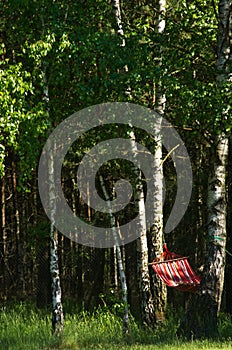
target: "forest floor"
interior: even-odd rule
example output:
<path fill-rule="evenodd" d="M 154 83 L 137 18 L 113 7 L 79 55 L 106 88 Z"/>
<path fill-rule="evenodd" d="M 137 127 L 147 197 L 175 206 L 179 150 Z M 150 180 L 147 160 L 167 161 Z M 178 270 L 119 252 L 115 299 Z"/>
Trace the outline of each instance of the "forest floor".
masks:
<path fill-rule="evenodd" d="M 122 333 L 122 321 L 118 311 L 113 313 L 111 310 L 98 310 L 91 314 L 84 311 L 74 313 L 73 311 L 65 313 L 65 326 L 62 336 L 53 336 L 51 330 L 50 312 L 38 310 L 32 305 L 16 304 L 0 308 L 0 350 L 90 350 L 94 349 L 98 350 L 102 349 L 111 350 L 154 350 L 158 349 L 169 350 L 195 350 L 206 349 L 204 350 L 232 349 L 232 325 L 229 317 L 223 315 L 220 320 L 220 337 L 218 341 L 209 341 L 209 340 L 185 342 L 177 339 L 175 334 L 178 324 L 177 316 L 172 316 L 166 323 L 154 331 L 141 329 L 132 318 L 130 324 L 130 335 L 125 337 Z"/>

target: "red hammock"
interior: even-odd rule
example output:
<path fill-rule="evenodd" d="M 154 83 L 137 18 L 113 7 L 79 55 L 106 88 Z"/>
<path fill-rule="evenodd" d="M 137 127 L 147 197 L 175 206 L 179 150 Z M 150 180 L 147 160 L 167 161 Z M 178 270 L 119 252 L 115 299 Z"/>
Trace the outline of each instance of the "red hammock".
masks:
<path fill-rule="evenodd" d="M 155 272 L 159 277 L 167 286 L 172 287 L 180 291 L 196 292 L 199 287 L 201 279 L 200 276 L 195 274 L 188 261 L 188 257 L 183 257 L 174 253 L 169 251 L 165 243 L 163 249 L 163 253 L 158 257 L 150 264 Z"/>

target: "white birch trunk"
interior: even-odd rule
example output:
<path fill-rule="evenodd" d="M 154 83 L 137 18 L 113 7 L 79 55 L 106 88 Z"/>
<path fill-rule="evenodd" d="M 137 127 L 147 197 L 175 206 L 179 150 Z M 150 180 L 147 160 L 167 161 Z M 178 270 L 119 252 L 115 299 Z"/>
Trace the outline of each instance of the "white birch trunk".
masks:
<path fill-rule="evenodd" d="M 148 252 L 147 229 L 146 222 L 145 201 L 141 175 L 141 171 L 137 170 L 139 171 L 135 171 L 136 175 L 136 190 L 138 205 L 138 211 L 139 225 L 138 229 L 140 233 L 140 235 L 137 241 L 137 259 L 138 279 L 140 299 L 140 308 L 142 323 L 152 327 L 156 322 L 152 297 L 151 288 L 150 278 L 148 266 L 149 260 Z M 137 147 L 135 140 L 135 136 L 132 130 L 130 134 L 131 140 L 131 148 L 135 158 L 138 152 Z"/>
<path fill-rule="evenodd" d="M 205 275 L 205 279 L 202 281 L 206 284 L 203 285 L 204 293 L 209 293 L 217 308 L 217 315 L 220 310 L 224 281 L 226 238 L 226 211 L 227 207 L 226 198 L 226 177 L 228 153 L 228 140 L 225 136 L 221 135 L 217 139 L 215 165 L 214 163 L 213 171 L 209 179 L 207 208 L 208 206 L 208 239 L 209 241 L 207 249 L 207 255 L 208 253 Z"/>
<path fill-rule="evenodd" d="M 157 110 L 161 117 L 157 117 L 154 127 L 155 134 L 156 136 L 154 140 L 155 146 L 154 152 L 153 173 L 154 196 L 153 209 L 153 224 L 150 230 L 150 234 L 152 243 L 151 250 L 151 254 L 153 259 L 162 252 L 163 240 L 163 176 L 162 153 L 162 141 L 161 137 L 162 117 L 165 111 L 166 98 L 165 94 L 162 90 L 162 80 L 156 88 L 155 95 L 156 93 L 155 103 Z M 163 321 L 165 317 L 166 306 L 167 302 L 167 289 L 165 284 L 158 278 L 156 274 L 152 274 L 153 283 L 154 303 L 155 312 L 157 321 Z M 159 0 L 158 5 L 158 12 L 157 31 L 161 36 L 164 32 L 166 23 L 164 17 L 166 9 L 166 0 Z M 160 56 L 159 59 L 159 65 L 162 66 L 162 46 L 159 51 Z"/>
<path fill-rule="evenodd" d="M 150 326 L 154 326 L 156 320 L 154 310 L 154 306 L 152 298 L 150 282 L 150 277 L 148 269 L 149 258 L 148 255 L 148 244 L 147 239 L 146 220 L 145 209 L 144 196 L 144 192 L 141 188 L 141 184 L 137 184 L 136 189 L 138 196 L 139 223 L 140 235 L 139 239 L 137 241 L 137 259 L 138 277 L 140 297 L 141 316 L 143 324 Z M 137 180 L 139 181 L 142 179 L 140 178 Z"/>
<path fill-rule="evenodd" d="M 154 141 L 156 144 L 155 146 L 153 168 L 153 184 L 154 188 L 153 201 L 153 223 L 150 229 L 151 249 L 151 255 L 153 259 L 161 253 L 163 249 L 163 207 L 163 175 L 162 152 L 162 146 L 161 133 L 162 115 L 157 120 L 154 126 L 156 136 Z M 160 280 L 156 274 L 152 274 L 152 280 L 153 284 L 152 289 L 154 296 L 154 306 L 156 318 L 157 321 L 163 321 L 165 318 L 165 314 L 167 302 L 167 288 L 165 284 Z"/>
<path fill-rule="evenodd" d="M 138 208 L 139 224 L 140 236 L 137 242 L 138 261 L 137 265 L 138 269 L 138 273 L 139 291 L 141 303 L 141 314 L 142 322 L 150 326 L 153 326 L 155 322 L 154 310 L 153 305 L 151 290 L 150 279 L 148 267 L 148 261 L 149 263 L 148 254 L 147 233 L 145 207 L 143 187 L 141 181 L 141 172 L 137 172 L 137 179 L 136 190 L 138 198 Z M 117 26 L 117 32 L 121 39 L 121 48 L 126 46 L 122 21 L 120 4 L 120 0 L 113 0 L 114 7 L 115 11 L 115 15 Z M 135 135 L 133 129 L 133 122 L 128 120 L 128 124 L 130 128 L 131 148 L 135 158 L 137 153 L 137 148 L 135 140 Z M 131 87 L 129 86 L 126 91 L 126 94 L 130 96 L 131 94 Z M 124 68 L 126 73 L 128 71 L 128 67 L 126 65 Z"/>
<path fill-rule="evenodd" d="M 118 236 L 118 230 L 113 212 L 112 211 L 110 199 L 103 179 L 101 175 L 99 177 L 101 185 L 104 195 L 106 199 L 107 205 L 109 209 L 110 220 L 112 228 L 114 238 L 115 246 L 117 257 L 118 268 L 120 277 L 122 292 L 122 298 L 124 306 L 123 328 L 125 334 L 129 334 L 129 314 L 128 310 L 127 291 L 127 286 L 125 273 L 123 263 L 122 255 L 119 243 Z"/>
<path fill-rule="evenodd" d="M 214 143 L 212 147 L 214 154 L 212 169 L 208 182 L 208 198 L 207 202 L 208 212 L 208 239 L 206 255 L 206 262 L 203 272 L 201 286 L 198 294 L 180 326 L 179 333 L 190 338 L 194 337 L 198 338 L 205 337 L 209 337 L 213 338 L 218 336 L 218 315 L 220 310 L 224 281 L 226 238 L 226 214 L 227 210 L 226 193 L 226 181 L 228 154 L 228 139 L 223 132 L 214 138 Z M 232 4 L 231 0 L 219 0 L 219 7 L 218 48 L 218 54 L 216 66 L 217 70 L 217 82 L 222 85 L 231 79 L 230 65 L 231 59 L 231 43 L 232 38 L 231 34 L 232 22 Z M 224 105 L 223 117 L 229 118 L 230 105 Z"/>
<path fill-rule="evenodd" d="M 59 270 L 58 260 L 57 243 L 58 238 L 57 236 L 57 232 L 55 228 L 55 218 L 56 212 L 55 199 L 54 168 L 53 155 L 50 151 L 48 163 L 49 175 L 48 182 L 49 180 L 49 195 L 50 217 L 51 221 L 50 226 L 50 269 L 52 284 L 52 328 L 54 333 L 60 335 L 63 329 L 63 310 L 61 298 L 61 288 Z"/>
<path fill-rule="evenodd" d="M 217 79 L 218 83 L 232 82 L 232 73 L 231 69 L 232 57 L 231 52 L 232 48 L 232 9 L 231 11 L 232 4 L 231 0 L 220 0 L 218 5 L 219 17 L 218 35 L 217 56 L 217 64 L 216 62 L 217 70 Z"/>
<path fill-rule="evenodd" d="M 226 253 L 226 214 L 227 210 L 226 193 L 226 178 L 229 147 L 229 141 L 227 136 L 223 133 L 215 137 L 215 156 L 213 170 L 209 179 L 208 192 L 208 241 L 208 256 L 205 275 L 206 287 L 206 292 L 210 293 L 211 297 L 217 306 L 217 314 L 219 314 L 224 283 L 224 277 Z M 232 0 L 219 0 L 219 11 L 218 39 L 217 50 L 217 60 L 216 64 L 217 72 L 217 78 L 218 86 L 232 80 L 231 64 L 232 60 L 231 50 L 232 40 Z M 231 108 L 228 104 L 223 107 L 222 117 L 229 118 L 229 111 Z"/>
<path fill-rule="evenodd" d="M 48 165 L 49 179 L 48 177 L 49 187 L 49 206 L 51 215 L 50 230 L 50 269 L 51 279 L 52 287 L 51 285 L 52 297 L 52 328 L 54 333 L 60 335 L 63 329 L 64 318 L 63 315 L 63 309 L 61 297 L 61 287 L 58 261 L 59 261 L 57 248 L 58 244 L 57 229 L 56 231 L 55 224 L 56 211 L 55 190 L 54 165 L 53 152 L 52 154 L 52 150 L 49 154 Z M 47 106 L 47 111 L 49 116 L 49 92 L 46 74 L 46 66 L 44 65 L 43 73 L 44 91 L 44 100 Z M 55 149 L 52 146 L 51 149 Z"/>
<path fill-rule="evenodd" d="M 121 39 L 121 46 L 125 46 L 125 40 L 123 28 L 122 22 L 121 9 L 120 4 L 120 0 L 113 0 L 113 4 L 115 12 L 115 15 L 117 27 L 117 33 Z"/>
<path fill-rule="evenodd" d="M 157 30 L 160 35 L 162 35 L 164 32 L 166 24 L 164 16 L 165 16 L 166 10 L 166 0 L 159 0 L 158 5 L 158 13 Z M 162 80 L 158 86 L 157 85 L 156 96 L 156 103 L 158 110 L 158 112 L 162 115 L 164 114 L 166 102 L 166 98 L 165 94 L 162 90 Z M 159 52 L 160 57 L 159 58 L 159 65 L 162 66 L 162 60 L 163 62 L 162 54 L 163 50 L 161 45 Z"/>

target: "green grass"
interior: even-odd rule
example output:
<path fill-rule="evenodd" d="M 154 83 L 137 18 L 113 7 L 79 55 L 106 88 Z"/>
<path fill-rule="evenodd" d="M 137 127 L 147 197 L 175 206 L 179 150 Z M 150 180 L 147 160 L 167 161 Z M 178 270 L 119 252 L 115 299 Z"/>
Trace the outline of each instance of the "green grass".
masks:
<path fill-rule="evenodd" d="M 186 342 L 178 340 L 175 336 L 175 333 L 178 322 L 177 317 L 172 317 L 161 327 L 155 331 L 147 330 L 143 330 L 131 319 L 131 331 L 129 336 L 123 336 L 122 329 L 121 318 L 107 310 L 98 310 L 91 314 L 83 311 L 78 313 L 70 312 L 65 315 L 65 327 L 62 336 L 58 337 L 52 336 L 51 330 L 50 313 L 36 310 L 33 305 L 18 304 L 0 309 L 0 349 L 5 350 L 86 350 L 98 349 L 115 350 L 121 349 L 124 350 L 153 350 L 157 349 L 170 350 L 193 350 L 208 349 L 212 350 L 225 349 L 232 349 L 232 326 L 229 318 L 223 315 L 220 322 L 220 341 L 216 342 L 206 340 L 202 341 Z"/>

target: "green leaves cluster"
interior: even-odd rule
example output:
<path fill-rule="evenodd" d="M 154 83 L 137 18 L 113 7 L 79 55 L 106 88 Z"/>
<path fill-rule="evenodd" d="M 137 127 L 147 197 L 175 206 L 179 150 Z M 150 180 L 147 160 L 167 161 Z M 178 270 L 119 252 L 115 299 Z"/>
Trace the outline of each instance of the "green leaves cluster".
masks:
<path fill-rule="evenodd" d="M 177 125 L 182 125 L 190 127 L 199 132 L 198 136 L 201 137 L 206 131 L 212 134 L 219 133 L 223 131 L 230 132 L 232 126 L 230 121 L 223 111 L 231 102 L 231 84 L 226 83 L 224 86 L 218 86 L 216 79 L 217 75 L 216 64 L 217 32 L 218 21 L 217 20 L 217 11 L 213 2 L 209 4 L 207 1 L 201 0 L 202 1 L 182 2 L 169 2 L 168 13 L 172 14 L 167 19 L 167 23 L 165 35 L 167 44 L 164 54 L 165 58 L 164 63 L 166 71 L 164 83 L 167 97 L 167 112 Z M 194 138 L 197 132 L 194 132 Z"/>
<path fill-rule="evenodd" d="M 14 64 L 10 64 L 8 59 L 0 63 L 0 107 L 1 111 L 0 120 L 0 171 L 1 177 L 4 173 L 5 162 L 4 164 L 5 157 L 15 155 L 20 158 L 20 169 L 22 172 L 22 176 L 28 175 L 36 165 L 35 160 L 32 156 L 35 151 L 37 137 L 44 132 L 45 125 L 43 120 L 44 116 L 43 105 L 33 105 L 34 91 L 31 74 L 25 70 L 22 63 Z M 30 157 L 30 164 L 25 159 L 25 151 Z"/>
<path fill-rule="evenodd" d="M 231 131 L 231 121 L 222 111 L 231 101 L 231 83 L 219 88 L 216 83 L 216 74 L 217 14 L 213 5 L 205 0 L 183 1 L 171 0 L 167 1 L 167 10 L 165 15 L 166 27 L 164 34 L 157 34 L 157 11 L 155 2 L 133 0 L 128 3 L 122 3 L 122 14 L 126 43 L 126 47 L 121 47 L 121 42 L 116 33 L 116 23 L 112 4 L 101 0 L 95 1 L 91 0 L 75 2 L 59 0 L 27 1 L 4 0 L 0 2 L 2 6 L 2 17 L 0 23 L 0 29 L 2 33 L 1 46 L 1 93 L 0 97 L 1 109 L 0 160 L 1 176 L 4 172 L 4 159 L 11 152 L 15 153 L 19 160 L 20 172 L 25 181 L 38 162 L 41 147 L 47 137 L 48 129 L 52 130 L 58 123 L 71 114 L 87 106 L 108 101 L 129 101 L 151 107 L 155 106 L 157 86 L 161 83 L 167 98 L 166 117 L 176 125 L 190 127 L 201 135 L 207 130 L 214 133 L 222 130 Z"/>

